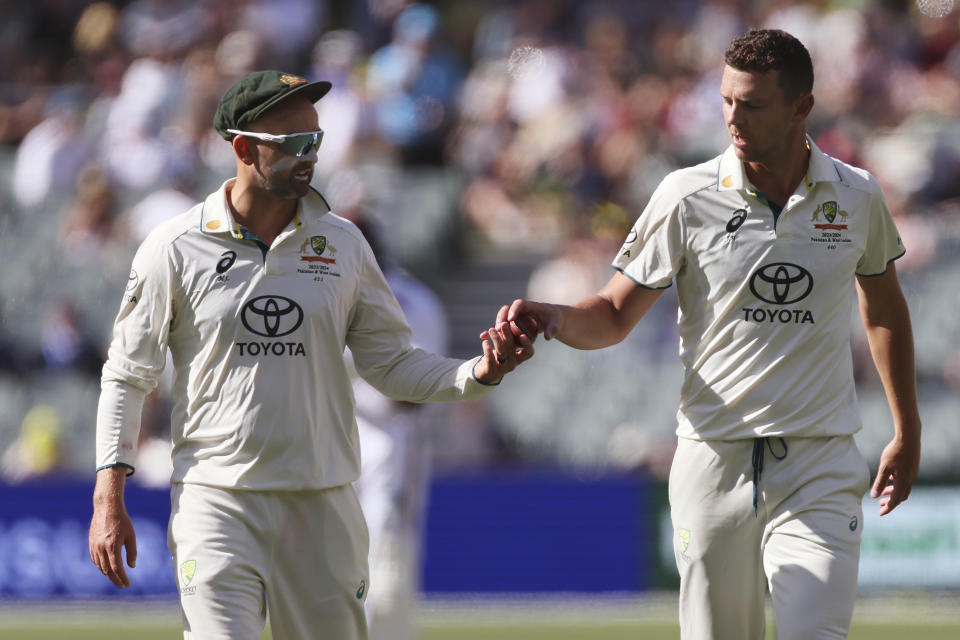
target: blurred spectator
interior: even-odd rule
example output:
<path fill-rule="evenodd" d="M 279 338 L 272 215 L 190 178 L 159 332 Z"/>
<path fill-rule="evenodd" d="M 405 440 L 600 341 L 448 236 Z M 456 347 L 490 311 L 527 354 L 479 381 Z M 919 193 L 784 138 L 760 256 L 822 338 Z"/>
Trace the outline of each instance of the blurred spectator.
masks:
<path fill-rule="evenodd" d="M 77 309 L 72 302 L 64 300 L 57 301 L 44 320 L 40 338 L 43 360 L 47 370 L 57 372 L 68 371 L 80 373 L 95 378 L 99 377 L 105 357 L 104 349 L 90 336 L 80 321 Z"/>
<path fill-rule="evenodd" d="M 272 67 L 285 69 L 302 65 L 302 53 L 308 50 L 315 42 L 326 21 L 326 3 L 313 0 L 251 0 L 241 9 L 240 26 L 255 32 L 270 49 L 269 55 L 276 62 Z"/>
<path fill-rule="evenodd" d="M 137 57 L 152 57 L 163 58 L 183 52 L 195 44 L 203 37 L 208 17 L 201 4 L 189 0 L 136 0 L 124 8 L 120 16 L 120 30 L 126 48 Z"/>
<path fill-rule="evenodd" d="M 320 125 L 324 128 L 323 151 L 318 155 L 317 172 L 326 175 L 349 164 L 364 123 L 365 113 L 362 88 L 355 68 L 360 64 L 362 52 L 362 41 L 357 33 L 347 30 L 336 30 L 324 34 L 314 47 L 311 71 L 311 80 L 326 80 L 332 83 L 332 88 L 322 101 L 316 102 Z"/>
<path fill-rule="evenodd" d="M 23 419 L 19 435 L 0 457 L 0 473 L 6 481 L 19 482 L 52 474 L 62 469 L 64 465 L 62 445 L 63 436 L 60 417 L 56 410 L 46 405 L 37 405 L 28 411 Z"/>
<path fill-rule="evenodd" d="M 17 203 L 22 207 L 37 208 L 47 202 L 48 197 L 71 187 L 80 169 L 90 156 L 91 151 L 81 130 L 82 105 L 76 91 L 65 88 L 56 93 L 45 103 L 43 120 L 29 131 L 17 149 L 12 188 Z"/>
<path fill-rule="evenodd" d="M 163 189 L 151 192 L 127 211 L 123 217 L 123 222 L 126 227 L 128 240 L 138 246 L 152 229 L 165 220 L 185 212 L 197 203 L 197 199 L 185 192 L 185 188 L 176 184 Z"/>
<path fill-rule="evenodd" d="M 178 66 L 152 58 L 138 58 L 131 63 L 124 74 L 120 92 L 109 104 L 106 116 L 104 136 L 100 139 L 100 154 L 112 180 L 121 187 L 135 191 L 144 190 L 167 181 L 177 159 L 183 133 L 168 126 L 181 99 L 180 84 L 182 80 Z"/>
<path fill-rule="evenodd" d="M 118 241 L 114 234 L 114 224 L 116 220 L 116 195 L 107 175 L 103 168 L 94 164 L 86 166 L 77 177 L 77 190 L 73 200 L 68 206 L 61 222 L 58 244 L 64 258 L 74 264 L 82 264 L 96 260 L 111 264 L 116 256 Z"/>
<path fill-rule="evenodd" d="M 443 160 L 444 138 L 454 119 L 453 108 L 463 75 L 455 55 L 442 41 L 440 19 L 436 9 L 429 5 L 415 3 L 408 6 L 396 17 L 392 42 L 374 52 L 370 59 L 367 80 L 367 88 L 374 105 L 377 128 L 384 139 L 399 148 L 404 164 L 441 164 Z"/>

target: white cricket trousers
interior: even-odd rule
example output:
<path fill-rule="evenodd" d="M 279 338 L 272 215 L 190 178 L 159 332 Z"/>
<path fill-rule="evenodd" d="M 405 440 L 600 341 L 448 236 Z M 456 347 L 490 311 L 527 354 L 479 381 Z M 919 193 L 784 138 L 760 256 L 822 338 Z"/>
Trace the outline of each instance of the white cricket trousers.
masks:
<path fill-rule="evenodd" d="M 681 580 L 679 612 L 683 640 L 763 640 L 765 632 L 765 586 L 770 592 L 780 640 L 814 640 L 841 639 L 847 636 L 856 596 L 862 522 L 862 498 L 870 484 L 869 470 L 852 437 L 843 437 L 716 441 L 679 440 L 669 480 L 674 552 Z"/>
<path fill-rule="evenodd" d="M 364 601 L 369 584 L 367 528 L 352 484 L 315 491 L 263 491 L 231 490 L 194 484 L 173 484 L 171 495 L 172 512 L 167 534 L 180 594 L 185 640 L 259 640 L 268 615 L 275 640 L 367 640 Z"/>

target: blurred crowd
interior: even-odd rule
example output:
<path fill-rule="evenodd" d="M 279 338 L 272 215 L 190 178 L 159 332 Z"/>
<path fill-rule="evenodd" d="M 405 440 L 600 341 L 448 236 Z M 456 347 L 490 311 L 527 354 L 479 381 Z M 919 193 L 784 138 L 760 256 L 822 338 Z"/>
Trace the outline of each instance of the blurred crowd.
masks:
<path fill-rule="evenodd" d="M 536 299 L 572 302 L 594 291 L 610 277 L 612 256 L 658 183 L 669 171 L 716 156 L 727 144 L 718 95 L 723 53 L 729 41 L 753 26 L 784 28 L 805 42 L 814 58 L 816 103 L 809 131 L 824 152 L 871 171 L 882 184 L 908 250 L 898 265 L 914 318 L 923 418 L 930 445 L 923 475 L 959 477 L 960 353 L 960 47 L 960 11 L 939 19 L 924 17 L 910 0 L 489 0 L 412 3 L 405 0 L 146 0 L 98 2 L 75 0 L 0 1 L 0 250 L 0 444 L 4 477 L 91 470 L 99 370 L 134 248 L 158 222 L 186 210 L 234 172 L 232 151 L 210 126 L 216 102 L 227 87 L 251 69 L 275 68 L 333 82 L 334 90 L 317 104 L 325 134 L 314 182 L 339 213 L 375 218 L 394 260 L 437 289 L 449 307 L 455 356 L 476 352 L 476 336 L 515 291 Z M 485 402 L 450 410 L 449 429 L 436 432 L 438 457 L 457 464 L 566 464 L 578 467 L 643 469 L 661 476 L 669 465 L 680 371 L 676 353 L 675 304 L 667 295 L 622 346 L 590 354 L 541 343 L 537 357 Z M 855 358 L 865 421 L 862 441 L 873 458 L 891 431 L 864 339 L 856 337 Z M 162 460 L 169 401 L 162 388 L 146 414 L 142 448 Z"/>

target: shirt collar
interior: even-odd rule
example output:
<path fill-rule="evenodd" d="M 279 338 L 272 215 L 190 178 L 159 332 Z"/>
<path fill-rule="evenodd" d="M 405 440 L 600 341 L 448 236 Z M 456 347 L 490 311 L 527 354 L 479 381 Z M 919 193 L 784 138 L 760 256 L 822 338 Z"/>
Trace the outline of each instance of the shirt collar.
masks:
<path fill-rule="evenodd" d="M 203 208 L 201 220 L 201 230 L 206 233 L 213 234 L 230 233 L 235 239 L 243 239 L 245 235 L 245 228 L 234 220 L 230 208 L 227 203 L 226 187 L 237 178 L 231 178 L 223 183 L 219 189 L 207 197 Z M 319 193 L 311 189 L 305 197 L 298 200 L 297 210 L 292 221 L 295 229 L 303 229 L 304 219 L 312 216 L 318 217 L 329 211 L 325 201 Z"/>
<path fill-rule="evenodd" d="M 742 191 L 751 190 L 742 161 L 737 157 L 732 143 L 720 157 L 717 179 L 717 191 L 723 191 L 738 190 Z M 833 160 L 819 149 L 811 138 L 807 135 L 807 143 L 811 153 L 805 181 L 808 189 L 812 189 L 813 185 L 819 182 L 839 182 L 841 178 Z"/>

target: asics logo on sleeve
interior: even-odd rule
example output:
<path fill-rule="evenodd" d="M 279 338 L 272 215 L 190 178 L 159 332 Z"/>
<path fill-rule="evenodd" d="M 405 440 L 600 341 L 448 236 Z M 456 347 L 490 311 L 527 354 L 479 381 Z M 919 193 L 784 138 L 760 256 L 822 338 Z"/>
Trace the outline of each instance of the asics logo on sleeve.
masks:
<path fill-rule="evenodd" d="M 126 287 L 126 291 L 133 291 L 139 285 L 140 281 L 138 273 L 134 270 L 131 270 L 128 279 Z"/>

